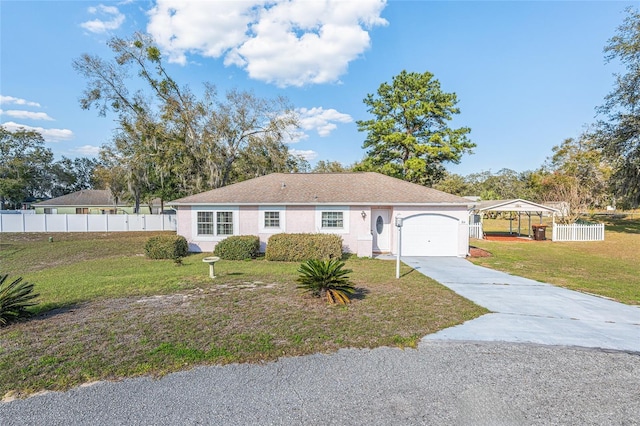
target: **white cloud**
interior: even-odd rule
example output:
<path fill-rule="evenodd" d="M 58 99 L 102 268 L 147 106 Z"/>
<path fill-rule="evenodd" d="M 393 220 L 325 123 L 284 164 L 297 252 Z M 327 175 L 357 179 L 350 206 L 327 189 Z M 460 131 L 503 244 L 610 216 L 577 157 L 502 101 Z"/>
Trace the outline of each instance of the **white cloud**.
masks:
<path fill-rule="evenodd" d="M 318 153 L 312 150 L 305 150 L 289 149 L 289 153 L 292 155 L 301 157 L 308 161 L 312 161 L 313 159 L 317 158 L 318 154 Z"/>
<path fill-rule="evenodd" d="M 85 156 L 97 156 L 99 153 L 101 148 L 98 146 L 87 145 L 83 145 L 83 146 L 77 148 L 70 151 L 75 152 L 81 154 Z"/>
<path fill-rule="evenodd" d="M 284 142 L 290 144 L 296 143 L 309 138 L 308 131 L 315 131 L 321 137 L 326 137 L 330 135 L 333 130 L 337 129 L 337 123 L 349 123 L 353 121 L 352 117 L 347 114 L 341 113 L 334 109 L 325 109 L 321 107 L 315 107 L 311 108 L 300 108 L 296 110 L 299 119 L 300 129 L 289 129 Z"/>
<path fill-rule="evenodd" d="M 334 109 L 328 109 L 326 110 L 321 107 L 315 107 L 310 109 L 304 108 L 297 109 L 300 117 L 300 123 L 303 130 L 316 130 L 319 136 L 324 137 L 329 136 L 331 132 L 337 128 L 336 122 L 339 123 L 349 123 L 353 121 L 352 117 L 347 114 L 341 113 Z"/>
<path fill-rule="evenodd" d="M 170 61 L 185 64 L 187 52 L 215 58 L 224 57 L 225 66 L 234 65 L 245 69 L 251 78 L 277 84 L 282 87 L 335 82 L 346 72 L 349 63 L 359 57 L 370 46 L 369 28 L 388 24 L 380 15 L 386 4 L 386 0 L 362 0 L 356 1 L 324 0 L 228 1 L 199 2 L 178 0 L 158 0 L 155 7 L 148 12 L 150 17 L 147 30 L 169 56 Z"/>
<path fill-rule="evenodd" d="M 41 134 L 45 141 L 50 142 L 59 142 L 59 141 L 72 139 L 74 136 L 72 131 L 67 129 L 47 129 L 40 127 L 34 127 L 16 123 L 14 122 L 6 122 L 1 124 L 8 130 L 11 131 L 15 131 L 21 128 L 30 131 L 35 131 Z"/>
<path fill-rule="evenodd" d="M 96 7 L 90 7 L 87 9 L 90 14 L 95 15 L 100 15 L 101 19 L 97 18 L 80 24 L 81 27 L 93 33 L 104 33 L 108 31 L 117 29 L 125 22 L 125 16 L 114 6 L 106 6 L 101 4 Z"/>
<path fill-rule="evenodd" d="M 45 121 L 55 121 L 49 115 L 43 112 L 35 112 L 20 110 L 4 110 L 0 109 L 0 115 L 5 115 L 13 118 L 20 119 L 42 120 Z"/>
<path fill-rule="evenodd" d="M 0 104 L 12 104 L 30 106 L 38 107 L 42 106 L 39 103 L 25 100 L 26 99 L 17 98 L 10 96 L 6 96 L 0 95 Z"/>

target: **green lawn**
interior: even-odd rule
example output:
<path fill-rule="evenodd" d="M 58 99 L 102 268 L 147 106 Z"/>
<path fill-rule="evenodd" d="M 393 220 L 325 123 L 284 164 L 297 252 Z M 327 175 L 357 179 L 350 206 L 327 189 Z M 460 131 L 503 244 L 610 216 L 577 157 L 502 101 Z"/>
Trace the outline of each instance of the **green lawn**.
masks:
<path fill-rule="evenodd" d="M 145 374 L 158 375 L 199 365 L 275 360 L 279 357 L 334 351 L 344 347 L 414 346 L 422 336 L 482 315 L 486 311 L 406 266 L 402 268 L 402 279 L 395 280 L 395 262 L 366 259 L 348 259 L 347 264 L 358 292 L 350 306 L 330 306 L 295 289 L 298 263 L 255 261 L 221 261 L 216 266 L 217 279 L 208 279 L 208 265 L 202 262 L 207 253 L 185 257 L 183 266 L 177 266 L 171 261 L 148 260 L 143 255 L 144 242 L 152 233 L 108 234 L 54 234 L 51 244 L 46 234 L 0 234 L 0 271 L 36 284 L 40 304 L 35 318 L 0 329 L 0 396 L 23 395 L 43 389 L 63 390 L 84 382 L 115 379 Z"/>
<path fill-rule="evenodd" d="M 549 241 L 497 242 L 481 240 L 472 240 L 471 245 L 487 250 L 493 256 L 472 259 L 473 263 L 575 290 L 601 295 L 629 304 L 640 305 L 640 219 L 608 221 L 605 226 L 605 241 L 589 242 L 555 242 Z M 504 220 L 485 221 L 485 231 L 508 231 L 508 221 Z M 547 228 L 547 238 L 551 237 L 551 230 Z"/>

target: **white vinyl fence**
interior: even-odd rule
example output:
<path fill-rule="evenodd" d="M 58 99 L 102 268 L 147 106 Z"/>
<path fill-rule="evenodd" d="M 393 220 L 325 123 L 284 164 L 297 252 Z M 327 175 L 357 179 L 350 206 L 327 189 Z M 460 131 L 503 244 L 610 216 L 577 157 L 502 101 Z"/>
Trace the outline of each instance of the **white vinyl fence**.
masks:
<path fill-rule="evenodd" d="M 482 223 L 477 223 L 473 224 L 469 224 L 469 236 L 470 238 L 483 239 L 483 236 Z"/>
<path fill-rule="evenodd" d="M 126 215 L 70 214 L 0 214 L 0 232 L 116 232 L 139 231 L 173 231 L 177 230 L 176 221 L 176 215 Z"/>
<path fill-rule="evenodd" d="M 575 223 L 570 225 L 558 224 L 553 224 L 552 241 L 604 241 L 604 224 L 579 224 Z"/>

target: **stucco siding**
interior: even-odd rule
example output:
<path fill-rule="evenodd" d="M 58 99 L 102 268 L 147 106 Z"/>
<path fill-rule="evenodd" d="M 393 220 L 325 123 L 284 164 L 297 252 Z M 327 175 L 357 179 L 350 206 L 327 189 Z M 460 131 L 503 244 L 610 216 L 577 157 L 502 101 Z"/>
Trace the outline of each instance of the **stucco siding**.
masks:
<path fill-rule="evenodd" d="M 314 206 L 287 206 L 286 209 L 287 214 L 286 219 L 286 233 L 312 233 L 320 231 L 316 228 L 315 219 L 315 212 L 316 210 Z"/>
<path fill-rule="evenodd" d="M 239 231 L 240 235 L 259 235 L 259 212 L 257 206 L 241 206 L 239 210 Z"/>

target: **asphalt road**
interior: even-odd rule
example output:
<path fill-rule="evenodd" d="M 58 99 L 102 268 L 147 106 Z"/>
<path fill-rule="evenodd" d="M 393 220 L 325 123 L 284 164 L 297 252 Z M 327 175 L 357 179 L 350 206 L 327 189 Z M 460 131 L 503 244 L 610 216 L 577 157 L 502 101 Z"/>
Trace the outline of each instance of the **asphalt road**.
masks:
<path fill-rule="evenodd" d="M 436 341 L 423 340 L 417 349 L 380 348 L 372 350 L 347 349 L 333 354 L 288 358 L 262 365 L 239 365 L 204 367 L 169 375 L 160 379 L 145 378 L 129 379 L 119 382 L 101 382 L 62 393 L 48 393 L 22 400 L 0 403 L 0 425 L 188 425 L 206 424 L 233 425 L 412 425 L 427 424 L 474 425 L 640 425 L 640 353 L 515 343 Z"/>

